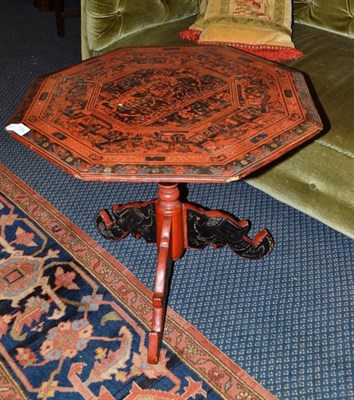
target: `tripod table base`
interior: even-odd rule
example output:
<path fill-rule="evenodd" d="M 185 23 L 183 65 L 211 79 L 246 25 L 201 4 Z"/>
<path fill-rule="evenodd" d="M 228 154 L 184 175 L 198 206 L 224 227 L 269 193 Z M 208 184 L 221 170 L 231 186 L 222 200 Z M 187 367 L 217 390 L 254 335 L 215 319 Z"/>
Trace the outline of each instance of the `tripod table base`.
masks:
<path fill-rule="evenodd" d="M 259 259 L 270 253 L 274 246 L 273 238 L 267 230 L 263 229 L 252 239 L 246 236 L 250 229 L 250 223 L 246 220 L 239 220 L 223 212 L 217 211 L 207 211 L 190 203 L 180 201 L 180 193 L 177 184 L 159 183 L 158 198 L 147 202 L 128 203 L 121 206 L 116 204 L 112 208 L 113 218 L 107 210 L 98 211 L 96 222 L 99 231 L 105 238 L 118 240 L 123 239 L 130 234 L 137 238 L 143 238 L 149 243 L 157 243 L 158 257 L 152 302 L 153 310 L 152 327 L 149 335 L 148 352 L 148 362 L 154 364 L 158 362 L 166 313 L 169 277 L 173 262 L 183 256 L 185 249 L 192 248 L 202 249 L 211 244 L 216 248 L 227 246 L 239 256 L 251 259 Z"/>

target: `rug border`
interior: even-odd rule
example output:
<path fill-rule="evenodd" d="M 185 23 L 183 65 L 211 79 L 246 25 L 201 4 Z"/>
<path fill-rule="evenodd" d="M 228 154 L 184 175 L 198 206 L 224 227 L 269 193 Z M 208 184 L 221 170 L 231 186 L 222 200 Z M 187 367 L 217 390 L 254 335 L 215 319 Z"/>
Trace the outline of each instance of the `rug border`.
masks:
<path fill-rule="evenodd" d="M 0 187 L 19 207 L 39 224 L 51 236 L 56 240 L 81 264 L 97 277 L 106 290 L 122 301 L 129 310 L 134 313 L 142 324 L 148 328 L 150 327 L 151 305 L 152 292 L 144 285 L 124 266 L 51 204 L 3 165 L 0 163 Z M 180 357 L 199 376 L 203 379 L 220 395 L 226 399 L 233 399 L 232 388 L 234 384 L 245 386 L 248 395 L 252 395 L 254 399 L 265 400 L 273 400 L 277 398 L 268 391 L 206 338 L 193 326 L 168 306 L 166 321 L 166 327 L 164 337 L 164 344 Z M 135 297 L 136 293 L 124 293 L 125 282 L 129 282 L 137 291 L 144 305 L 137 308 L 130 306 L 127 301 L 128 297 Z M 33 198 L 42 208 L 35 207 L 31 210 L 27 197 Z M 88 245 L 95 253 L 96 259 L 82 251 Z M 100 258 L 107 261 L 97 267 L 97 262 Z M 210 371 L 214 371 L 214 376 L 210 376 Z M 113 272 L 119 272 L 119 276 Z M 201 346 L 196 346 L 197 342 Z M 77 240 L 79 238 L 84 241 Z"/>
<path fill-rule="evenodd" d="M 27 400 L 27 397 L 23 392 L 19 386 L 14 380 L 5 366 L 1 360 L 0 361 L 0 395 L 1 397 L 1 393 L 5 393 L 8 399 L 15 400 Z"/>

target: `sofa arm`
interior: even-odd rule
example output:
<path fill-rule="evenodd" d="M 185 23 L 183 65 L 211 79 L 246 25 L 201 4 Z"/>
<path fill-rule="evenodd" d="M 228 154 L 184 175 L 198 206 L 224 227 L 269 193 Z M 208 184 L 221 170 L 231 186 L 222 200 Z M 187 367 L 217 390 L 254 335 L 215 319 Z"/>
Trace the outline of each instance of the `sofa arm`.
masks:
<path fill-rule="evenodd" d="M 94 51 L 96 53 L 102 51 L 120 39 L 126 36 L 142 29 L 185 18 L 198 13 L 200 0 L 144 0 L 143 2 L 140 0 L 81 0 L 82 46 L 82 58 L 85 59 L 91 57 Z"/>

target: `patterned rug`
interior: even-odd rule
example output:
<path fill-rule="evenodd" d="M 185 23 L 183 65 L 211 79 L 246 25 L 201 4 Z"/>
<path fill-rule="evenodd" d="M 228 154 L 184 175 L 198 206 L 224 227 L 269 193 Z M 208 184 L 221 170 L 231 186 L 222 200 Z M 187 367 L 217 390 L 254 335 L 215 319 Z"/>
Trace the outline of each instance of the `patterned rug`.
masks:
<path fill-rule="evenodd" d="M 147 365 L 147 335 L 152 315 L 150 300 L 151 292 L 136 279 L 124 266 L 113 258 L 53 207 L 0 164 L 0 359 L 0 396 L 1 400 L 34 399 L 98 399 L 102 400 L 121 399 L 248 399 L 275 399 L 268 392 L 209 342 L 193 327 L 169 308 L 160 364 Z"/>

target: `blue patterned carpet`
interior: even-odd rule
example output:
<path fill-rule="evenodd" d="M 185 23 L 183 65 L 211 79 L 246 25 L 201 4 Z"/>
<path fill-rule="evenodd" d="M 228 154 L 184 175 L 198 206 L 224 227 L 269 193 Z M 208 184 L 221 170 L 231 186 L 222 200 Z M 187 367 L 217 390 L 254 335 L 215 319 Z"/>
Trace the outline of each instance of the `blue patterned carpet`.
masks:
<path fill-rule="evenodd" d="M 243 219 L 250 218 L 253 222 L 253 235 L 264 226 L 271 231 L 276 241 L 276 249 L 267 259 L 252 263 L 236 257 L 228 249 L 199 251 L 189 250 L 175 266 L 169 304 L 173 309 L 199 329 L 202 333 L 267 389 L 282 400 L 310 400 L 314 399 L 349 400 L 354 399 L 354 326 L 353 241 L 313 219 L 275 200 L 243 182 L 224 185 L 188 185 L 188 200 L 215 209 L 223 209 Z M 80 61 L 80 38 L 79 19 L 66 20 L 67 33 L 65 38 L 57 38 L 53 13 L 38 13 L 31 0 L 3 0 L 0 17 L 0 51 L 1 57 L 0 108 L 0 162 L 31 186 L 133 272 L 146 285 L 152 289 L 156 256 L 155 247 L 129 237 L 120 243 L 106 242 L 96 231 L 92 218 L 97 210 L 128 201 L 147 200 L 156 196 L 156 184 L 127 184 L 82 182 L 68 176 L 9 137 L 3 128 L 24 92 L 34 78 Z"/>

